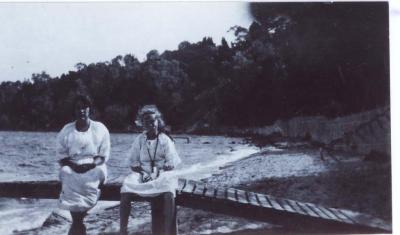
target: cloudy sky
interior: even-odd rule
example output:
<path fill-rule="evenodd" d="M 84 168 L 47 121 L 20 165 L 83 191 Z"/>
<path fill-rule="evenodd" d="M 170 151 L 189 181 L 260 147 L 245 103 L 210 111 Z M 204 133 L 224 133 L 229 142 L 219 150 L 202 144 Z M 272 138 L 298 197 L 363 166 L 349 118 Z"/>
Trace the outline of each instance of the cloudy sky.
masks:
<path fill-rule="evenodd" d="M 236 25 L 248 27 L 252 21 L 248 8 L 248 4 L 243 2 L 159 2 L 145 3 L 141 2 L 127 3 L 54 3 L 0 3 L 0 82 L 8 80 L 14 81 L 30 78 L 32 73 L 47 72 L 52 76 L 57 76 L 74 69 L 74 65 L 79 62 L 88 63 L 103 61 L 108 61 L 117 55 L 134 54 L 142 61 L 145 57 L 146 53 L 153 48 L 161 52 L 167 49 L 176 49 L 179 43 L 185 40 L 192 42 L 197 42 L 205 36 L 211 36 L 218 45 L 222 37 L 226 37 L 229 41 L 233 39 L 233 34 L 226 32 L 230 27 Z"/>

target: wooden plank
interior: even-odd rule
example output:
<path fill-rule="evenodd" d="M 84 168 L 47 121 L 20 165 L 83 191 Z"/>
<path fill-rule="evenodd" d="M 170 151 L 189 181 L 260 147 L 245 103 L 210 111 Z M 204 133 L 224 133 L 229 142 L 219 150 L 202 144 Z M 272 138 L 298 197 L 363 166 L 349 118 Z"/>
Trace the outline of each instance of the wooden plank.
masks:
<path fill-rule="evenodd" d="M 343 221 L 346 223 L 350 224 L 354 224 L 354 222 L 342 213 L 341 214 L 340 210 L 333 208 L 328 208 L 329 210 Z"/>
<path fill-rule="evenodd" d="M 334 220 L 341 221 L 341 219 L 334 214 L 332 213 L 328 210 L 322 206 L 317 206 L 319 210 L 320 209 L 322 211 L 332 219 Z"/>
<path fill-rule="evenodd" d="M 266 195 L 264 195 L 265 197 L 270 203 L 274 209 L 280 210 L 284 210 L 284 208 L 282 208 L 282 206 L 276 201 L 274 197 Z"/>
<path fill-rule="evenodd" d="M 297 205 L 296 201 L 291 200 L 287 199 L 286 201 L 289 203 L 296 212 L 297 213 L 305 215 L 307 215 L 309 214 Z"/>
<path fill-rule="evenodd" d="M 319 217 L 319 215 L 317 214 L 306 205 L 304 203 L 296 202 L 297 205 L 304 211 L 309 215 L 313 217 Z"/>
<path fill-rule="evenodd" d="M 29 181 L 25 182 L 21 181 L 19 182 L 4 182 L 0 183 L 0 196 L 5 197 L 20 197 L 41 198 L 56 199 L 59 197 L 61 189 L 61 183 L 57 181 L 48 181 L 44 182 L 38 181 Z"/>
<path fill-rule="evenodd" d="M 179 179 L 178 182 L 178 187 L 177 192 L 179 193 L 183 190 L 186 185 L 187 181 L 186 183 L 186 179 Z"/>
<path fill-rule="evenodd" d="M 61 183 L 58 181 L 19 181 L 15 182 L 0 182 L 0 197 L 6 197 L 19 198 L 23 197 L 28 198 L 57 199 L 58 199 L 61 191 Z M 105 200 L 120 201 L 120 193 L 121 183 L 109 183 L 102 186 L 101 191 L 100 200 Z"/>
<path fill-rule="evenodd" d="M 215 190 L 217 190 L 216 194 L 216 198 L 219 199 L 226 199 L 226 188 L 218 188 Z"/>
<path fill-rule="evenodd" d="M 193 193 L 193 194 L 201 196 L 203 196 L 205 188 L 205 185 L 201 183 L 196 183 L 196 187 Z"/>
<path fill-rule="evenodd" d="M 227 199 L 231 201 L 237 201 L 235 193 L 235 189 L 231 188 L 228 188 L 227 191 Z"/>
<path fill-rule="evenodd" d="M 331 218 L 329 217 L 324 213 L 316 207 L 316 205 L 309 203 L 305 203 L 305 205 L 306 205 L 317 214 L 318 214 L 319 217 L 325 219 L 330 220 Z"/>
<path fill-rule="evenodd" d="M 252 205 L 256 206 L 260 206 L 260 205 L 262 206 L 257 200 L 256 194 L 252 192 L 247 192 L 248 196 L 249 203 Z"/>
<path fill-rule="evenodd" d="M 292 213 L 296 213 L 296 212 L 289 204 L 285 199 L 281 199 L 277 198 L 275 200 L 282 206 L 280 207 L 284 207 L 282 208 L 287 211 Z"/>
<path fill-rule="evenodd" d="M 239 202 L 242 203 L 247 204 L 250 202 L 247 199 L 246 191 L 240 190 L 236 190 L 236 195 L 238 199 Z"/>
<path fill-rule="evenodd" d="M 206 190 L 204 195 L 207 197 L 212 198 L 214 198 L 216 193 L 215 190 L 216 192 L 215 188 L 211 187 L 205 187 L 205 191 Z"/>
<path fill-rule="evenodd" d="M 273 207 L 270 203 L 265 197 L 264 195 L 260 194 L 255 194 L 261 206 L 264 207 L 269 208 L 273 208 Z"/>
<path fill-rule="evenodd" d="M 182 193 L 188 193 L 192 194 L 195 189 L 196 185 L 196 183 L 194 181 L 190 180 L 188 182 L 187 180 L 186 186 L 183 188 Z"/>

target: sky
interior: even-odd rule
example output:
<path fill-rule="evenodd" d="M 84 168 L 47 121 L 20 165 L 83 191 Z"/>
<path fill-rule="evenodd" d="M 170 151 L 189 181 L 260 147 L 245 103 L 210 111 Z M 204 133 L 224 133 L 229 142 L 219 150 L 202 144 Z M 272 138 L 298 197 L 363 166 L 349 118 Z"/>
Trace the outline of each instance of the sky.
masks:
<path fill-rule="evenodd" d="M 253 20 L 249 12 L 248 3 L 242 2 L 124 2 L 115 3 L 105 2 L 67 3 L 56 2 L 48 3 L 3 3 L 0 6 L 0 82 L 29 79 L 33 73 L 39 73 L 45 71 L 54 77 L 75 69 L 74 67 L 79 61 L 88 64 L 95 62 L 108 61 L 118 55 L 133 54 L 142 61 L 150 50 L 155 49 L 160 51 L 176 49 L 181 41 L 198 42 L 205 36 L 213 37 L 215 43 L 220 44 L 221 38 L 226 37 L 228 41 L 232 41 L 234 37 L 232 32 L 227 32 L 231 26 L 238 25 L 248 27 Z"/>

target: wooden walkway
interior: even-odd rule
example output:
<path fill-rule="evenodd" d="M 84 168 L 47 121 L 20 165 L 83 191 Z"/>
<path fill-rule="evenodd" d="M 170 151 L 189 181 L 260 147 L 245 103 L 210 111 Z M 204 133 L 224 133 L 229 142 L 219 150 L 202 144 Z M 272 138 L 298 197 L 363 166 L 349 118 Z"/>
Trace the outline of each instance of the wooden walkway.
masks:
<path fill-rule="evenodd" d="M 223 214 L 272 223 L 284 226 L 295 231 L 322 233 L 326 232 L 343 233 L 391 233 L 391 224 L 369 215 L 342 209 L 330 208 L 310 203 L 306 203 L 282 198 L 277 198 L 272 196 L 230 188 L 213 188 L 199 182 L 188 180 L 180 179 L 177 191 L 177 205 L 197 209 Z M 57 199 L 61 188 L 60 183 L 56 181 L 47 181 L 45 182 L 0 182 L 0 197 L 11 197 L 44 198 Z M 120 199 L 120 182 L 103 185 L 100 200 L 109 200 L 114 201 Z M 138 197 L 137 201 L 143 201 L 143 198 Z"/>

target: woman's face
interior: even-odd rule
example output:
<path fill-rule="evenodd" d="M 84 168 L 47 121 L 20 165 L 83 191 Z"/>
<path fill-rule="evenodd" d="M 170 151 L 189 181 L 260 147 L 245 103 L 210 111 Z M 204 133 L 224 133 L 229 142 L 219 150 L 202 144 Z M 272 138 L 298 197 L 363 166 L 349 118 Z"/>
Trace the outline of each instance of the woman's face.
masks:
<path fill-rule="evenodd" d="M 158 121 L 155 114 L 145 114 L 145 116 L 143 118 L 143 122 L 145 130 L 150 133 L 157 133 L 158 131 Z"/>
<path fill-rule="evenodd" d="M 90 109 L 89 107 L 85 106 L 82 102 L 78 102 L 75 107 L 75 113 L 76 119 L 81 120 L 87 120 L 89 119 Z"/>

